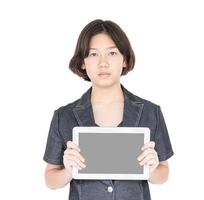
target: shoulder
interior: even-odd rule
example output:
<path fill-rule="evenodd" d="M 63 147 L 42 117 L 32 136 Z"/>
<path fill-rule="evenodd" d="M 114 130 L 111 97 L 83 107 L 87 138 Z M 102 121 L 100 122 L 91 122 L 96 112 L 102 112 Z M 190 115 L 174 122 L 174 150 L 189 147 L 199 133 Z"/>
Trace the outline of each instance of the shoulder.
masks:
<path fill-rule="evenodd" d="M 67 122 L 69 120 L 73 121 L 71 120 L 75 119 L 76 110 L 85 108 L 86 107 L 90 105 L 90 100 L 89 102 L 90 96 L 91 88 L 90 88 L 76 100 L 58 108 L 54 111 L 54 115 L 55 115 L 63 122 Z"/>
<path fill-rule="evenodd" d="M 55 110 L 55 113 L 58 113 L 58 115 L 62 115 L 72 112 L 73 110 L 77 105 L 80 99 L 78 99 L 65 105 L 61 106 Z"/>
<path fill-rule="evenodd" d="M 59 127 L 63 127 L 64 128 L 68 123 L 70 127 L 70 123 L 73 123 L 76 119 L 74 109 L 76 106 L 79 100 L 80 99 L 78 99 L 73 102 L 71 102 L 65 105 L 61 106 L 54 110 L 53 117 L 58 124 Z"/>
<path fill-rule="evenodd" d="M 123 89 L 126 100 L 126 101 L 128 104 L 129 105 L 132 105 L 132 109 L 133 107 L 138 109 L 138 112 L 140 112 L 142 117 L 145 121 L 145 122 L 149 120 L 150 121 L 152 122 L 152 120 L 155 121 L 157 119 L 160 112 L 160 106 L 158 104 L 154 103 L 151 101 L 136 95 L 124 88 L 125 89 Z M 130 113 L 131 111 L 131 106 L 129 107 Z"/>
<path fill-rule="evenodd" d="M 134 104 L 136 103 L 137 104 L 143 104 L 143 107 L 146 108 L 152 109 L 156 109 L 161 106 L 159 106 L 159 105 L 153 102 L 142 97 L 136 95 L 126 89 L 124 91 L 126 97 Z"/>

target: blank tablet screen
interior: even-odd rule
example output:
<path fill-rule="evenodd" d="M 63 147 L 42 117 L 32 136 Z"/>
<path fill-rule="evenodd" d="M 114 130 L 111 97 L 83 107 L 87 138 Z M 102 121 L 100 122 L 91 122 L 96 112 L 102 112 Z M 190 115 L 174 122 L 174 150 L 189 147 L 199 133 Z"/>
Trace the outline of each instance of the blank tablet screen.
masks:
<path fill-rule="evenodd" d="M 131 134 L 133 133 L 119 133 L 121 134 L 113 133 L 81 133 L 79 131 L 79 145 L 81 152 L 81 154 L 85 159 L 86 168 L 78 171 L 78 173 L 94 173 L 101 174 L 99 173 L 105 174 L 103 173 L 110 174 L 143 174 L 143 167 L 139 165 L 137 158 L 141 152 L 141 149 L 144 143 L 144 133 Z"/>

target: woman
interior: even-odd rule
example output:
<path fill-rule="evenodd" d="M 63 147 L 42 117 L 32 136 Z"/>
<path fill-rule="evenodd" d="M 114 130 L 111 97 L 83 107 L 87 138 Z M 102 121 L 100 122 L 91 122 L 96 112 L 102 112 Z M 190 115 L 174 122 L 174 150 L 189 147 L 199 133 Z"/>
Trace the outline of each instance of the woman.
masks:
<path fill-rule="evenodd" d="M 78 39 L 74 55 L 70 61 L 69 68 L 76 74 L 86 80 L 91 82 L 91 88 L 79 99 L 74 102 L 60 108 L 55 111 L 51 124 L 44 156 L 44 160 L 48 163 L 45 172 L 45 177 L 47 186 L 54 189 L 63 187 L 70 182 L 70 190 L 69 199 L 79 199 L 86 200 L 95 199 L 99 200 L 110 199 L 147 200 L 151 199 L 149 190 L 148 181 L 154 184 L 161 184 L 167 180 L 169 169 L 167 160 L 174 154 L 171 145 L 168 133 L 162 113 L 159 106 L 134 95 L 121 85 L 120 80 L 121 75 L 124 75 L 133 69 L 135 62 L 135 56 L 129 41 L 123 30 L 115 23 L 111 21 L 95 20 L 87 25 L 82 31 Z M 72 129 L 76 126 L 99 126 L 104 127 L 108 126 L 115 127 L 119 126 L 128 127 L 149 127 L 151 131 L 151 141 L 143 146 L 140 156 L 137 158 L 141 165 L 150 165 L 150 175 L 149 180 L 132 181 L 128 180 L 76 180 L 72 179 L 72 170 L 73 166 L 79 169 L 86 167 L 86 162 L 84 157 L 80 154 L 80 150 L 78 146 L 72 142 Z"/>

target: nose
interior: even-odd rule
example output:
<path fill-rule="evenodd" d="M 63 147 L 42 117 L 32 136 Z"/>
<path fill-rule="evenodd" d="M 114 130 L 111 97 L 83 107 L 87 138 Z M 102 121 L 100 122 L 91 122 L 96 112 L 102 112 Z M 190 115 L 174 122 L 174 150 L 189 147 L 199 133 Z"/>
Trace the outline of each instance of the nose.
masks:
<path fill-rule="evenodd" d="M 99 63 L 99 67 L 108 67 L 109 65 L 108 61 L 105 55 L 101 55 L 100 58 Z"/>

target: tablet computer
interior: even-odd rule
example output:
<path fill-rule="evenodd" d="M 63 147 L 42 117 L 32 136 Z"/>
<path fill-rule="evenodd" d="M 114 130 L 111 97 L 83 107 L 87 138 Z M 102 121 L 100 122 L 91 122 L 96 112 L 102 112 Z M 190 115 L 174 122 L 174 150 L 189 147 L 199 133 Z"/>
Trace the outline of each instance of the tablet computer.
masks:
<path fill-rule="evenodd" d="M 145 165 L 141 167 L 137 158 L 141 153 L 141 149 L 144 144 L 150 141 L 150 129 L 145 127 L 73 127 L 73 142 L 78 145 L 80 149 L 80 153 L 85 159 L 85 163 L 86 167 L 79 170 L 75 167 L 73 167 L 73 175 L 72 173 L 74 179 L 103 179 L 126 180 L 145 180 L 149 178 L 149 167 Z"/>

